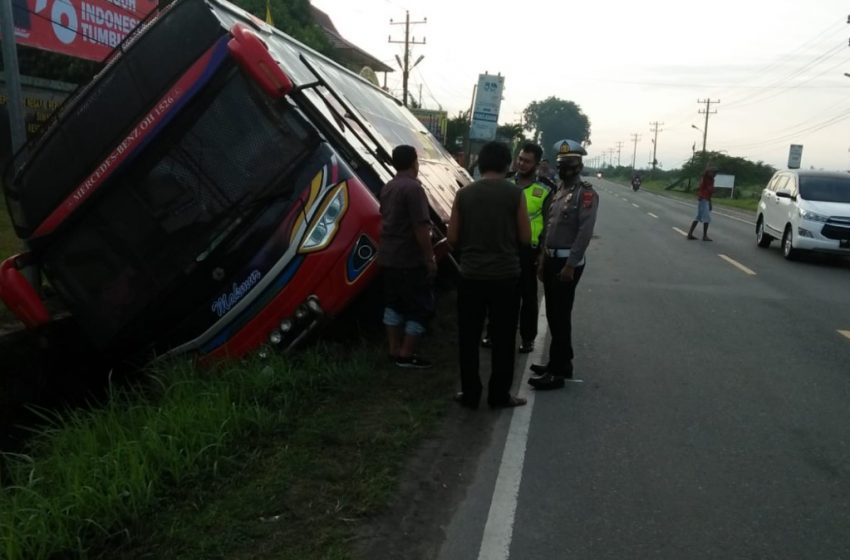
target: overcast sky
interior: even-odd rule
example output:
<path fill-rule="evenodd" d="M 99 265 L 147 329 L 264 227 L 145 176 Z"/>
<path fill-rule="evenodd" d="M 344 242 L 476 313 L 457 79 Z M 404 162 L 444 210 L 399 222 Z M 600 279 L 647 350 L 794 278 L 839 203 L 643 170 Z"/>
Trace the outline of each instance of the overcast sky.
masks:
<path fill-rule="evenodd" d="M 849 4 L 844 0 L 716 0 L 710 3 L 687 0 L 611 0 L 554 2 L 538 0 L 504 3 L 456 0 L 312 0 L 313 4 L 329 14 L 344 37 L 395 68 L 395 56 L 403 54 L 403 45 L 388 43 L 388 39 L 404 40 L 404 25 L 391 25 L 389 21 L 403 22 L 408 9 L 411 20 L 428 22 L 411 26 L 411 35 L 427 44 L 414 46 L 411 61 L 424 54 L 424 60 L 412 71 L 409 90 L 418 100 L 421 83 L 423 106 L 448 110 L 451 117 L 468 108 L 479 73 L 500 73 L 506 77 L 499 123 L 519 122 L 521 112 L 529 103 L 554 96 L 577 103 L 591 121 L 590 157 L 614 149 L 621 143 L 620 163 L 630 166 L 635 150 L 637 167 L 646 166 L 652 150 L 650 122 L 664 122 L 658 135 L 657 158 L 663 168 L 676 168 L 691 155 L 693 144 L 700 151 L 705 120 L 699 100 L 719 100 L 708 120 L 707 148 L 785 168 L 790 143 L 804 144 L 803 167 L 850 170 L 850 77 L 850 45 Z M 401 71 L 390 75 L 387 85 L 401 96 Z M 635 147 L 633 135 L 641 137 Z"/>

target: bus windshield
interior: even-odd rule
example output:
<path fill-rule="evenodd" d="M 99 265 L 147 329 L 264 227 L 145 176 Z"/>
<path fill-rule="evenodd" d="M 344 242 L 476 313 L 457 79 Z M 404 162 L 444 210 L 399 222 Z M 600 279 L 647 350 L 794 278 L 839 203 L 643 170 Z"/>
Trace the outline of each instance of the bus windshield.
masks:
<path fill-rule="evenodd" d="M 108 338 L 128 320 L 154 302 L 162 302 L 168 291 L 194 270 L 223 240 L 238 230 L 247 215 L 262 211 L 270 200 L 287 200 L 284 211 L 298 198 L 295 182 L 285 180 L 295 167 L 318 146 L 318 137 L 284 101 L 268 99 L 233 65 L 220 69 L 220 75 L 167 126 L 136 160 L 124 165 L 104 186 L 103 195 L 94 201 L 86 219 L 77 222 L 50 247 L 43 261 L 53 283 L 93 335 Z"/>

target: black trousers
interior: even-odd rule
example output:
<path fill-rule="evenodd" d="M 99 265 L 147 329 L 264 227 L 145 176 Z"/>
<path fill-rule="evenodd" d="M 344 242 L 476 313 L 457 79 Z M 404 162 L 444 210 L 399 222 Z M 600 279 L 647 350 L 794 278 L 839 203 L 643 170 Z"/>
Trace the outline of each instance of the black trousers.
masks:
<path fill-rule="evenodd" d="M 519 329 L 522 342 L 533 342 L 537 335 L 537 322 L 538 305 L 537 294 L 538 290 L 537 267 L 537 260 L 539 253 L 539 249 L 529 249 L 521 251 L 520 302 Z"/>
<path fill-rule="evenodd" d="M 513 381 L 515 350 L 515 336 L 518 318 L 519 298 L 519 283 L 517 278 L 505 280 L 474 280 L 461 278 L 458 289 L 457 302 L 458 328 L 458 344 L 461 386 L 466 402 L 478 404 L 483 388 L 479 374 L 479 339 L 486 315 L 489 317 L 489 329 L 492 342 L 491 373 L 488 388 L 488 403 L 495 405 L 505 404 L 510 398 L 510 391 Z"/>
<path fill-rule="evenodd" d="M 576 289 L 584 269 L 584 265 L 575 268 L 573 282 L 563 282 L 556 277 L 566 263 L 567 258 L 553 258 L 545 257 L 543 280 L 547 320 L 551 336 L 548 367 L 550 373 L 570 377 L 572 373 L 572 360 L 574 356 L 571 337 L 572 327 L 571 317 L 575 296 Z"/>

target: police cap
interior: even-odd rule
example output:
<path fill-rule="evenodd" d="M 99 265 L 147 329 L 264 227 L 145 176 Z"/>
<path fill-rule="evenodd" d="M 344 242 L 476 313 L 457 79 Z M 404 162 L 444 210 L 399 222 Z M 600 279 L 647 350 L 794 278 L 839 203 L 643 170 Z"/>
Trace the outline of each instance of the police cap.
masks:
<path fill-rule="evenodd" d="M 554 148 L 556 155 L 556 161 L 560 162 L 566 158 L 571 157 L 576 157 L 580 159 L 582 156 L 587 155 L 585 148 L 580 143 L 570 139 L 563 139 L 555 143 Z"/>

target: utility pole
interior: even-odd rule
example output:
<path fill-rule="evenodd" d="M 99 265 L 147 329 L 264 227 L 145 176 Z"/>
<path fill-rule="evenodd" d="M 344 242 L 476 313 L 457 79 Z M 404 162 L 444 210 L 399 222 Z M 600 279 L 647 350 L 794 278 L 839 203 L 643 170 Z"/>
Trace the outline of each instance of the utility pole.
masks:
<path fill-rule="evenodd" d="M 410 22 L 409 11 L 406 11 L 405 22 L 394 22 L 391 18 L 390 25 L 405 25 L 405 37 L 404 41 L 393 40 L 391 36 L 387 39 L 389 43 L 404 43 L 405 46 L 403 63 L 396 54 L 396 58 L 403 73 L 403 104 L 406 108 L 408 104 L 408 83 L 410 70 L 418 64 L 425 57 L 422 54 L 411 66 L 410 61 L 410 45 L 422 44 L 426 44 L 426 39 L 424 38 L 420 41 L 416 41 L 415 37 L 410 37 L 410 25 L 423 24 L 427 23 L 427 17 L 420 21 Z"/>
<path fill-rule="evenodd" d="M 617 166 L 620 167 L 621 157 L 621 151 L 623 146 L 623 142 L 618 140 L 617 145 Z"/>
<path fill-rule="evenodd" d="M 709 98 L 703 100 L 698 100 L 698 103 L 703 104 L 703 102 L 706 106 L 705 110 L 701 109 L 699 110 L 699 114 L 705 114 L 705 119 L 703 131 L 703 145 L 702 149 L 703 159 L 705 159 L 706 153 L 708 123 L 709 114 L 716 114 L 718 110 L 711 111 L 711 103 L 719 104 L 721 100 L 715 100 L 713 101 Z"/>
<path fill-rule="evenodd" d="M 640 140 L 640 135 L 634 132 L 631 136 L 631 140 L 633 141 L 634 145 L 633 155 L 632 166 L 633 171 L 635 170 L 636 154 L 636 150 L 638 141 Z"/>
<path fill-rule="evenodd" d="M 652 170 L 655 171 L 657 164 L 657 141 L 658 133 L 664 130 L 658 128 L 665 123 L 660 123 L 657 121 L 649 123 L 653 127 L 651 130 L 654 134 L 652 150 L 652 158 L 651 162 Z"/>

